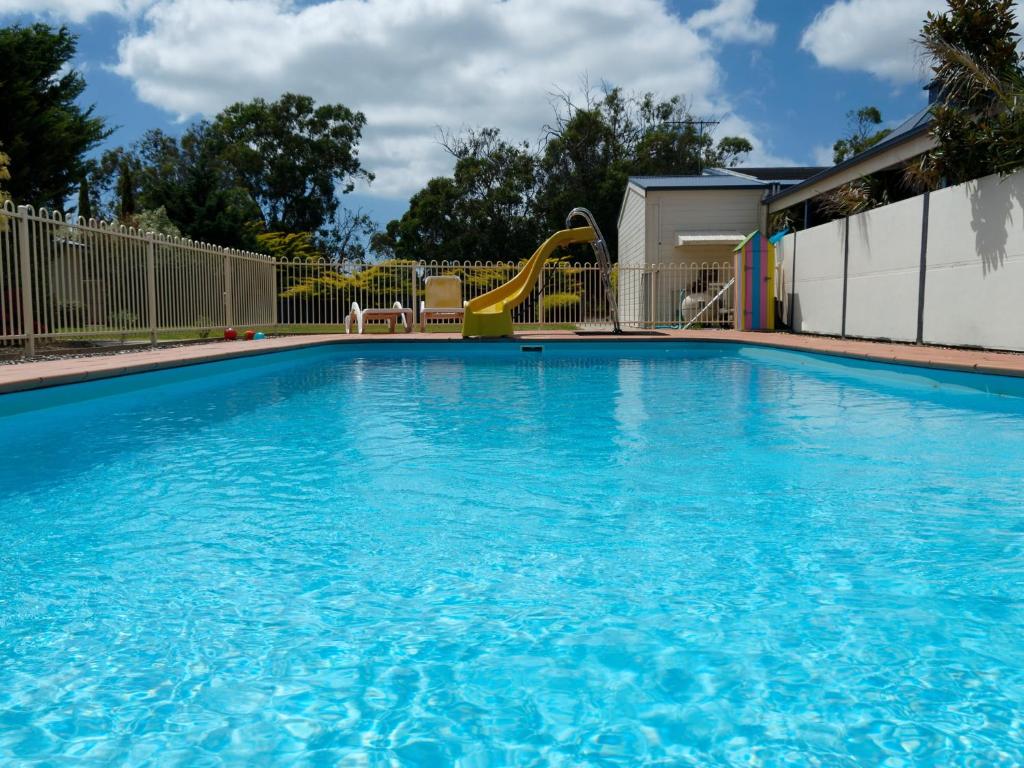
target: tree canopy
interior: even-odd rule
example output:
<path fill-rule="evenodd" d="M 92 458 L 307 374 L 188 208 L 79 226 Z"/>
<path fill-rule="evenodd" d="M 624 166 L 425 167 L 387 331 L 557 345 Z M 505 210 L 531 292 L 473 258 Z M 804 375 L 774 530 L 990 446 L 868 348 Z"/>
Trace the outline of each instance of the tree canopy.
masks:
<path fill-rule="evenodd" d="M 865 106 L 847 113 L 849 128 L 848 135 L 837 140 L 833 146 L 833 162 L 837 164 L 862 152 L 879 143 L 891 133 L 891 129 L 886 128 L 882 129 L 877 128 L 882 122 L 882 116 L 880 110 L 873 106 Z"/>
<path fill-rule="evenodd" d="M 478 261 L 503 261 L 521 256 L 524 249 L 536 249 L 539 228 L 533 209 L 537 185 L 537 160 L 527 145 L 513 145 L 503 140 L 497 129 L 487 128 L 461 137 L 444 139 L 446 147 L 456 160 L 452 176 L 435 178 L 411 198 L 408 210 L 401 218 L 390 222 L 386 230 L 373 238 L 372 247 L 379 255 L 403 259 Z"/>
<path fill-rule="evenodd" d="M 371 242 L 374 252 L 388 257 L 496 261 L 517 260 L 531 254 L 545 233 L 563 227 L 566 214 L 577 205 L 592 210 L 612 248 L 617 241 L 617 215 L 627 181 L 630 175 L 697 173 L 706 166 L 734 166 L 753 149 L 748 139 L 728 136 L 716 142 L 694 122 L 682 97 L 659 100 L 651 93 L 630 97 L 617 88 L 606 88 L 600 95 L 586 94 L 579 105 L 566 93 L 556 97 L 554 118 L 539 149 L 502 140 L 498 128 L 472 130 L 459 137 L 444 136 L 441 141 L 456 160 L 452 176 L 435 178 L 412 197 L 408 211 Z"/>
<path fill-rule="evenodd" d="M 582 105 L 565 94 L 555 102 L 555 121 L 548 127 L 546 143 L 538 159 L 540 184 L 537 194 L 537 211 L 544 230 L 561 229 L 567 213 L 576 206 L 588 207 L 595 216 L 613 250 L 617 241 L 617 218 L 628 177 L 635 175 L 694 174 L 706 167 L 735 165 L 752 150 L 751 142 L 741 137 L 725 137 L 716 144 L 710 134 L 701 130 L 681 95 L 662 100 L 651 93 L 628 95 L 618 88 L 607 88 L 597 96 L 585 93 Z"/>
<path fill-rule="evenodd" d="M 933 186 L 941 178 L 952 184 L 993 173 L 1008 173 L 1024 164 L 1024 80 L 1013 0 L 949 0 L 949 11 L 929 12 L 918 40 L 930 59 L 934 80 L 933 86 L 939 90 L 940 98 L 932 109 L 934 120 L 933 134 L 938 142 L 938 148 L 929 154 L 916 169 L 917 174 Z"/>
<path fill-rule="evenodd" d="M 19 203 L 62 208 L 65 200 L 75 189 L 85 172 L 85 156 L 110 134 L 102 118 L 94 116 L 94 107 L 82 108 L 76 103 L 85 89 L 84 77 L 69 65 L 76 51 L 76 37 L 65 27 L 54 29 L 44 24 L 0 28 L 0 141 L 13 169 L 10 179 L 5 182 L 7 190 Z"/>
<path fill-rule="evenodd" d="M 352 190 L 355 178 L 373 179 L 358 161 L 357 146 L 366 117 L 337 104 L 317 106 L 310 97 L 286 94 L 273 103 L 260 99 L 232 105 L 211 120 L 194 123 L 178 138 L 153 129 L 132 145 L 107 151 L 95 165 L 91 178 L 95 206 L 107 217 L 124 219 L 142 211 L 164 209 L 169 220 L 189 237 L 228 246 L 251 249 L 260 246 L 255 236 L 262 232 L 306 232 L 326 249 L 339 241 L 337 222 L 349 220 L 339 214 L 339 194 Z"/>
<path fill-rule="evenodd" d="M 317 232 L 332 218 L 338 209 L 338 190 L 343 194 L 353 191 L 355 179 L 372 180 L 373 174 L 364 169 L 359 162 L 357 148 L 366 120 L 362 112 L 354 112 L 340 104 L 317 105 L 310 96 L 285 93 L 277 101 L 269 102 L 259 98 L 227 107 L 214 119 L 210 128 L 210 138 L 240 184 L 259 205 L 266 228 L 272 230 Z"/>

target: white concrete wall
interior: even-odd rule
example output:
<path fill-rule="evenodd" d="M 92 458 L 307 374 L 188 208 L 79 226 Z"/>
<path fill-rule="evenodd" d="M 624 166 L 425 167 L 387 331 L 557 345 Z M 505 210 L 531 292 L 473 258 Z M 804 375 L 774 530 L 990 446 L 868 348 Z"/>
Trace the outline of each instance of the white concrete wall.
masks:
<path fill-rule="evenodd" d="M 787 276 L 787 294 L 793 291 L 793 327 L 803 332 L 825 334 L 841 334 L 844 248 L 844 220 L 790 234 L 784 238 L 785 257 L 789 262 L 783 266 Z M 792 262 L 795 247 L 795 268 Z M 795 278 L 795 290 L 791 285 Z"/>
<path fill-rule="evenodd" d="M 1004 179 L 994 176 L 931 193 L 929 203 L 923 326 L 923 341 L 927 343 L 1024 351 L 1024 170 Z M 846 332 L 849 337 L 916 341 L 922 226 L 924 198 L 920 196 L 850 218 Z M 842 328 L 844 221 L 836 221 L 787 236 L 781 243 L 787 320 L 791 291 L 794 295 L 793 325 L 797 331 L 838 335 Z"/>
<path fill-rule="evenodd" d="M 933 193 L 930 202 L 924 321 L 924 341 L 930 343 L 1024 350 L 1024 190 L 1024 171 L 1004 179 L 993 176 Z"/>
<path fill-rule="evenodd" d="M 916 341 L 922 222 L 923 197 L 916 197 L 850 217 L 850 227 L 846 330 L 847 336 L 905 341 Z"/>

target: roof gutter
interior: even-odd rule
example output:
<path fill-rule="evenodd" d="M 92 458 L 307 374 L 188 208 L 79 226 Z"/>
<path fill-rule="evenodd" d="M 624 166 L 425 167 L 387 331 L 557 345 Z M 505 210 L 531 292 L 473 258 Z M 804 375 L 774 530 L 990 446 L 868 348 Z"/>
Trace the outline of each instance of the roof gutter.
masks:
<path fill-rule="evenodd" d="M 841 173 L 872 157 L 897 147 L 929 131 L 932 126 L 931 122 L 927 122 L 903 133 L 889 141 L 884 141 L 816 175 L 767 197 L 764 201 L 768 205 L 781 197 L 790 195 L 817 184 L 833 176 Z"/>

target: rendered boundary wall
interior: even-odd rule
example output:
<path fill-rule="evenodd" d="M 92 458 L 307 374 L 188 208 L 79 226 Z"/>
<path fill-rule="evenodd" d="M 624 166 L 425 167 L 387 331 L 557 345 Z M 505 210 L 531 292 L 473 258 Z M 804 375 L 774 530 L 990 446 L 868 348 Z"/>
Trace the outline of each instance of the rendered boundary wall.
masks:
<path fill-rule="evenodd" d="M 874 339 L 1024 351 L 1024 171 L 1008 177 L 991 176 L 916 197 L 786 236 L 780 244 L 784 281 L 781 291 L 784 318 L 796 332 Z"/>

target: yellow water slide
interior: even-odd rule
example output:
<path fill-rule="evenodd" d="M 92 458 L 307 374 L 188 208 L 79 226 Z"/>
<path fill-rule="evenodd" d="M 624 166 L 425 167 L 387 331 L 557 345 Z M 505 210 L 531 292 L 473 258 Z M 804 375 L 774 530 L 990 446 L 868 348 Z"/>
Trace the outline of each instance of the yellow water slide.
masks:
<path fill-rule="evenodd" d="M 535 252 L 512 280 L 468 302 L 466 306 L 462 333 L 464 337 L 479 337 L 494 338 L 513 335 L 512 310 L 528 298 L 542 273 L 543 267 L 548 257 L 559 247 L 577 243 L 592 243 L 599 237 L 591 225 L 561 230 L 547 239 Z"/>

